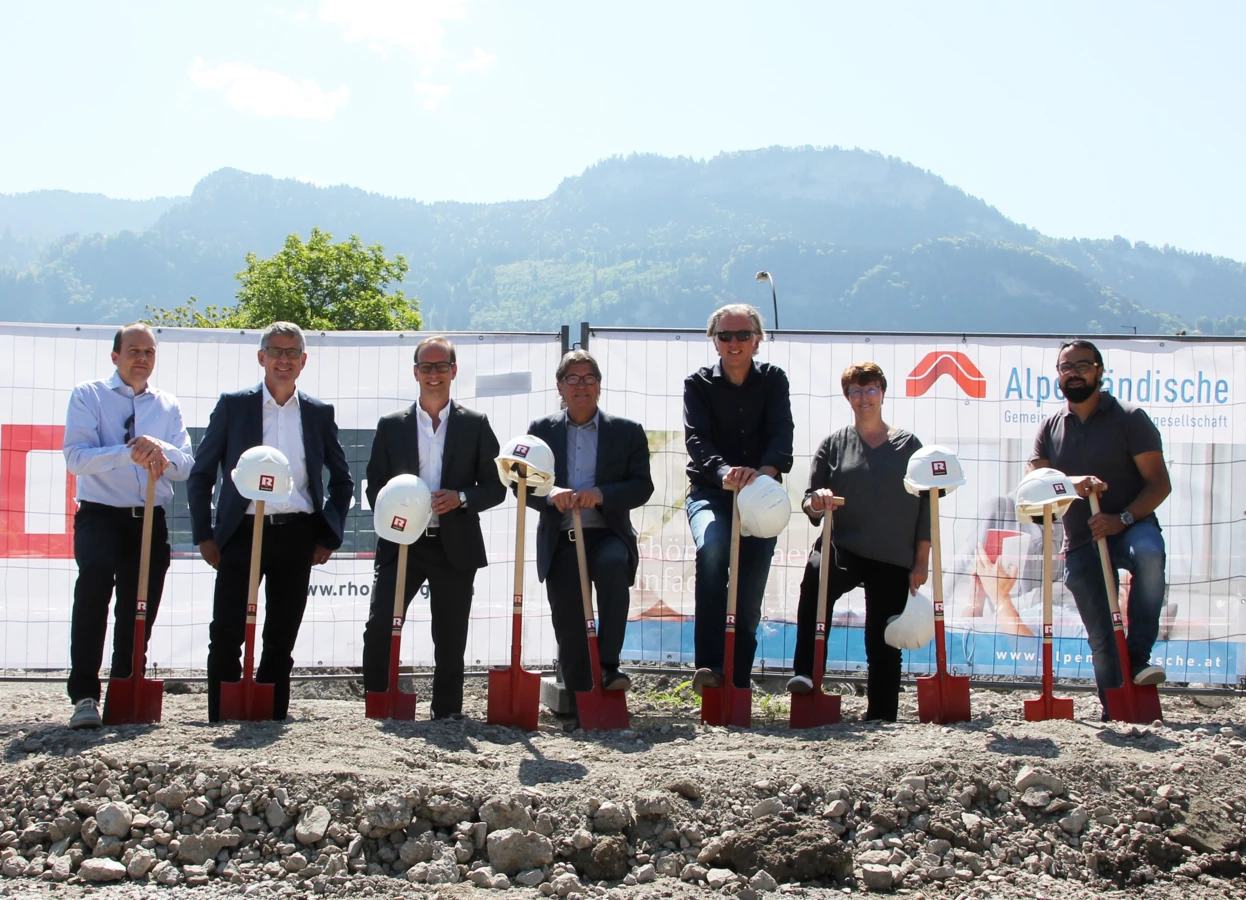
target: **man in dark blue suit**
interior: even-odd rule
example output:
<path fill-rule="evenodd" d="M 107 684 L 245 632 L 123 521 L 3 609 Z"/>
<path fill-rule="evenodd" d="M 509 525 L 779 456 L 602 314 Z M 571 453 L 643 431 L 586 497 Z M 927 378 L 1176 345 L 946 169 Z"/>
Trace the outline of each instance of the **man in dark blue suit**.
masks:
<path fill-rule="evenodd" d="M 531 423 L 529 433 L 547 442 L 555 456 L 555 486 L 546 498 L 527 494 L 528 505 L 540 513 L 537 536 L 537 575 L 546 585 L 565 685 L 575 692 L 593 689 L 576 551 L 573 541 L 572 508 L 580 508 L 589 574 L 597 595 L 598 641 L 604 690 L 627 690 L 631 681 L 618 669 L 629 607 L 629 591 L 638 567 L 639 551 L 629 512 L 645 503 L 653 493 L 647 437 L 641 424 L 599 410 L 601 371 L 595 359 L 586 350 L 574 350 L 563 356 L 555 375 L 564 410 Z"/>
<path fill-rule="evenodd" d="M 241 679 L 240 652 L 244 637 L 255 504 L 240 496 L 230 476 L 242 452 L 263 444 L 281 450 L 290 461 L 294 488 L 286 503 L 265 507 L 265 534 L 260 567 L 265 583 L 265 614 L 262 651 L 255 680 L 274 684 L 274 720 L 284 720 L 288 709 L 292 653 L 306 604 L 311 567 L 325 563 L 342 543 L 344 523 L 353 493 L 353 481 L 337 433 L 333 407 L 296 389 L 297 379 L 307 361 L 303 332 L 295 323 L 275 322 L 263 331 L 258 359 L 266 374 L 259 386 L 221 395 L 202 440 L 188 482 L 193 538 L 206 562 L 217 570 L 208 656 L 209 721 L 220 720 L 220 684 Z M 211 520 L 211 501 L 219 470 L 222 474 L 215 527 Z M 329 469 L 327 498 L 321 473 Z"/>

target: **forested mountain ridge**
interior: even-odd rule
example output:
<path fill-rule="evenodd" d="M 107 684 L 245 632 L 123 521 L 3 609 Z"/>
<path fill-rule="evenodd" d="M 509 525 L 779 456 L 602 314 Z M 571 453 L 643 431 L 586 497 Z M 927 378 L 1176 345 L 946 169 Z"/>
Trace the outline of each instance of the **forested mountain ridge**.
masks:
<path fill-rule="evenodd" d="M 148 229 L 107 234 L 78 233 L 39 247 L 37 261 L 7 262 L 0 242 L 0 319 L 29 321 L 112 322 L 139 316 L 147 306 L 174 307 L 196 295 L 202 304 L 231 305 L 246 252 L 271 255 L 292 231 L 306 236 L 313 226 L 406 255 L 411 268 L 403 289 L 419 297 L 427 329 L 545 329 L 586 320 L 598 325 L 701 326 L 710 310 L 725 302 L 748 301 L 769 309 L 768 291 L 753 278 L 763 268 L 776 275 L 782 328 L 968 331 L 1119 331 L 1124 324 L 1143 332 L 1167 333 L 1246 313 L 1246 267 L 1233 260 L 1116 240 L 1054 240 L 1012 221 L 983 201 L 906 162 L 859 150 L 773 148 L 696 160 L 642 155 L 607 159 L 562 182 L 546 199 L 489 204 L 429 203 L 224 169 L 203 178 L 188 198 L 170 204 Z M 12 244 L 33 239 L 14 230 L 5 238 Z"/>

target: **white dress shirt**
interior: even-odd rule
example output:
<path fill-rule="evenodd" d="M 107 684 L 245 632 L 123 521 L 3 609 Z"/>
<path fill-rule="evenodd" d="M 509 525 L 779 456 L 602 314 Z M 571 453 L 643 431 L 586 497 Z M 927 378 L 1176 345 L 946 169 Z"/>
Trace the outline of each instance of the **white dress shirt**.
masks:
<path fill-rule="evenodd" d="M 312 513 L 301 418 L 301 413 L 297 390 L 284 405 L 278 404 L 268 390 L 266 383 L 261 383 L 262 397 L 263 441 L 266 446 L 274 447 L 281 451 L 289 460 L 293 483 L 293 491 L 284 503 L 265 503 L 265 514 L 300 513 Z M 247 514 L 253 515 L 255 511 L 255 500 L 248 503 Z"/>
<path fill-rule="evenodd" d="M 193 464 L 192 449 L 176 397 L 151 386 L 137 396 L 115 370 L 110 378 L 81 383 L 72 390 L 62 445 L 68 472 L 76 477 L 76 499 L 118 507 L 142 507 L 146 501 L 147 469 L 133 463 L 126 438 L 145 435 L 160 442 L 169 465 L 157 482 L 155 503 L 162 506 L 171 502 L 174 495 L 170 481 L 186 481 Z"/>
<path fill-rule="evenodd" d="M 453 404 L 452 400 L 439 412 L 439 423 L 435 429 L 431 417 L 417 402 L 419 476 L 432 492 L 440 491 L 447 421 Z M 429 521 L 429 527 L 439 526 L 439 515 L 434 511 Z"/>

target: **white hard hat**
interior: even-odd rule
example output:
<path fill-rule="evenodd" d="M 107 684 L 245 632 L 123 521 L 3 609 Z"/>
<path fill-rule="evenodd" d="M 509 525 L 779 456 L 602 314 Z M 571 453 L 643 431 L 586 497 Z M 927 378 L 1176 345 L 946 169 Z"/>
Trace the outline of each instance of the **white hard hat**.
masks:
<path fill-rule="evenodd" d="M 1035 518 L 1043 518 L 1044 508 L 1050 506 L 1056 519 L 1062 517 L 1078 496 L 1075 486 L 1065 474 L 1055 469 L 1047 467 L 1036 469 L 1025 476 L 1016 489 L 1016 513 L 1019 521 L 1027 524 Z"/>
<path fill-rule="evenodd" d="M 966 480 L 960 463 L 955 454 L 949 449 L 940 445 L 931 445 L 923 447 L 913 454 L 908 463 L 904 483 L 905 488 L 912 494 L 919 494 L 924 491 L 940 489 L 949 494 L 954 488 L 965 484 Z"/>
<path fill-rule="evenodd" d="M 737 499 L 741 521 L 741 536 L 771 538 L 778 536 L 789 523 L 792 512 L 791 502 L 786 490 L 778 481 L 764 474 L 758 476 L 752 483 L 739 490 Z"/>
<path fill-rule="evenodd" d="M 525 434 L 511 439 L 504 445 L 495 461 L 501 482 L 506 485 L 516 484 L 519 479 L 519 466 L 525 466 L 528 489 L 538 497 L 547 496 L 554 486 L 555 461 L 553 451 L 541 438 Z"/>
<path fill-rule="evenodd" d="M 260 445 L 248 449 L 241 454 L 231 476 L 239 494 L 248 500 L 278 503 L 286 501 L 293 491 L 293 482 L 288 459 L 281 451 L 273 447 Z"/>
<path fill-rule="evenodd" d="M 918 650 L 933 640 L 935 630 L 933 604 L 921 593 L 908 597 L 905 609 L 901 615 L 889 617 L 884 633 L 884 640 L 888 645 L 898 649 Z"/>
<path fill-rule="evenodd" d="M 400 474 L 389 480 L 378 493 L 373 511 L 374 530 L 379 537 L 400 544 L 411 544 L 418 540 L 427 526 L 432 514 L 430 488 L 415 474 Z"/>

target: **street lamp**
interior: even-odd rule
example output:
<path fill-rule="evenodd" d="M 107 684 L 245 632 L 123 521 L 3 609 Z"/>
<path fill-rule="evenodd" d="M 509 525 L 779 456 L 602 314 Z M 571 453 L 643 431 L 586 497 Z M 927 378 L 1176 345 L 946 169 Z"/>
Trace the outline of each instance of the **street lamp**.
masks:
<path fill-rule="evenodd" d="M 774 317 L 774 329 L 777 330 L 779 326 L 777 312 L 777 296 L 774 279 L 771 273 L 763 270 L 756 273 L 756 280 L 759 282 L 769 282 L 772 290 L 772 297 Z"/>

